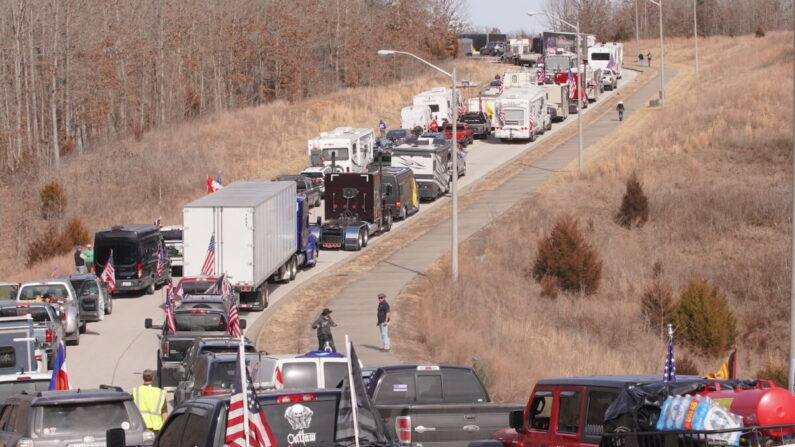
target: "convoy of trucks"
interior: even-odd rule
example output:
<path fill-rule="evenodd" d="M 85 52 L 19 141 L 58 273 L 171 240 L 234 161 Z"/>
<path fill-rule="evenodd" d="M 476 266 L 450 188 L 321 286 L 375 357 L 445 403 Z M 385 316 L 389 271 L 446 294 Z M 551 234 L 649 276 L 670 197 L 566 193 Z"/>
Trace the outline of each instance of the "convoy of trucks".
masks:
<path fill-rule="evenodd" d="M 239 298 L 240 308 L 252 310 L 263 310 L 268 304 L 268 280 L 286 282 L 294 279 L 299 268 L 314 266 L 318 254 L 316 240 L 309 232 L 307 205 L 303 198 L 297 197 L 296 182 L 236 182 L 184 206 L 183 211 L 184 259 L 184 272 L 186 276 L 198 276 L 207 274 L 225 274 Z M 206 266 L 208 249 L 212 243 L 214 252 L 210 267 Z"/>

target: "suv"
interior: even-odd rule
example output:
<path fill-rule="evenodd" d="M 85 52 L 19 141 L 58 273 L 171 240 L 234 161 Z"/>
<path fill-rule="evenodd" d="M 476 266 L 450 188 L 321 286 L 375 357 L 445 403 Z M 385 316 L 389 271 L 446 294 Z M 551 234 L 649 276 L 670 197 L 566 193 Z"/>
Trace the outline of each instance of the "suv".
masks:
<path fill-rule="evenodd" d="M 321 205 L 321 188 L 311 179 L 302 175 L 291 175 L 281 175 L 274 178 L 273 181 L 292 181 L 296 182 L 297 192 L 298 197 L 304 197 L 309 207 L 316 207 Z"/>
<path fill-rule="evenodd" d="M 69 280 L 75 291 L 79 303 L 80 313 L 80 320 L 90 322 L 103 321 L 105 314 L 111 315 L 113 305 L 111 295 L 106 286 L 95 274 L 66 275 L 61 278 Z M 80 329 L 85 331 L 85 324 Z"/>
<path fill-rule="evenodd" d="M 132 400 L 131 395 L 116 387 L 100 386 L 100 389 L 89 389 L 25 392 L 8 398 L 0 415 L 0 445 L 32 446 L 105 446 L 106 430 L 118 428 L 124 429 L 128 446 L 144 446 L 153 445 L 155 434 L 147 429 L 139 411 Z"/>
<path fill-rule="evenodd" d="M 238 353 L 234 352 L 217 353 L 213 352 L 206 352 L 206 354 L 195 358 L 190 366 L 189 370 L 179 370 L 175 375 L 179 382 L 173 396 L 175 407 L 185 400 L 204 396 L 230 394 L 236 371 Z M 254 369 L 252 381 L 258 383 L 257 375 L 260 371 L 261 357 L 266 354 L 250 353 L 245 355 L 248 368 Z"/>
<path fill-rule="evenodd" d="M 612 69 L 606 68 L 601 71 L 601 80 L 603 88 L 609 90 L 615 90 L 618 86 L 618 77 L 616 73 Z"/>
<path fill-rule="evenodd" d="M 94 238 L 96 271 L 102 272 L 109 258 L 112 249 L 115 274 L 116 287 L 113 293 L 136 291 L 143 291 L 147 294 L 153 294 L 157 286 L 165 284 L 171 281 L 171 269 L 167 259 L 165 267 L 158 273 L 158 260 L 160 251 L 164 248 L 163 237 L 158 226 L 150 224 L 117 225 L 97 232 Z"/>
<path fill-rule="evenodd" d="M 70 281 L 66 279 L 60 279 L 22 283 L 20 286 L 16 301 L 24 304 L 35 302 L 49 302 L 56 308 L 65 327 L 66 342 L 79 346 L 81 332 L 85 331 L 86 321 L 80 321 L 80 310 L 74 289 Z"/>
<path fill-rule="evenodd" d="M 236 338 L 227 335 L 215 337 L 204 337 L 196 338 L 191 345 L 185 352 L 180 366 L 179 364 L 177 374 L 187 375 L 191 374 L 191 365 L 201 356 L 208 353 L 237 353 L 239 350 L 240 341 Z M 255 347 L 248 339 L 244 339 L 244 347 L 246 352 L 257 352 Z"/>
<path fill-rule="evenodd" d="M 38 344 L 46 351 L 48 358 L 48 370 L 53 368 L 59 343 L 63 340 L 65 335 L 63 326 L 59 316 L 51 305 L 47 303 L 41 303 L 21 304 L 15 301 L 0 302 L 0 317 L 16 317 L 30 315 L 33 323 L 34 335 Z"/>
<path fill-rule="evenodd" d="M 175 225 L 171 226 L 165 226 L 160 228 L 165 246 L 166 256 L 170 262 L 173 274 L 182 275 L 184 249 L 183 240 L 183 226 L 179 225 Z"/>

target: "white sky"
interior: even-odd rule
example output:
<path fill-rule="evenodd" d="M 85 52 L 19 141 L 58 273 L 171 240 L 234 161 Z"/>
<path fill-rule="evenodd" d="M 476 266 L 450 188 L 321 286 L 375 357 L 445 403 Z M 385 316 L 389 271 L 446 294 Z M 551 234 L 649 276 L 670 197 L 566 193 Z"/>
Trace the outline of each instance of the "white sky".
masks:
<path fill-rule="evenodd" d="M 531 17 L 525 14 L 529 11 L 542 11 L 547 0 L 464 0 L 468 7 L 468 22 L 478 27 L 488 26 L 497 27 L 504 33 L 512 33 L 522 30 L 539 33 L 548 28 L 548 20 L 546 16 L 540 15 Z"/>

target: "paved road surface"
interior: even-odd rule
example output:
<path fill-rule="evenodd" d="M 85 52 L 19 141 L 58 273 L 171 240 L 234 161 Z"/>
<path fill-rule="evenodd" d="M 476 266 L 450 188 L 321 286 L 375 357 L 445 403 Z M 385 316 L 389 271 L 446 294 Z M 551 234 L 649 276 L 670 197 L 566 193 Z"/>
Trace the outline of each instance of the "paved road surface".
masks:
<path fill-rule="evenodd" d="M 144 318 L 151 317 L 156 324 L 162 321 L 163 314 L 159 306 L 162 301 L 162 290 L 153 295 L 133 295 L 114 298 L 114 313 L 102 322 L 89 324 L 87 333 L 83 334 L 80 346 L 70 346 L 67 352 L 70 375 L 75 386 L 88 387 L 104 384 L 113 384 L 128 389 L 139 384 L 141 370 L 156 367 L 157 331 L 143 329 Z M 525 151 L 533 149 L 533 144 L 502 144 L 494 140 L 478 140 L 468 148 L 466 176 L 460 179 L 459 186 L 464 191 L 477 180 Z M 350 331 L 353 338 L 363 344 L 373 345 L 378 339 L 364 338 L 365 333 L 376 336 L 372 313 L 374 290 L 361 285 L 354 285 L 352 289 L 367 297 L 366 306 L 354 302 L 348 303 L 334 300 L 335 318 L 346 328 L 358 320 L 347 321 L 348 315 L 353 318 L 357 309 L 366 307 L 366 322 L 362 335 Z M 356 253 L 340 251 L 321 251 L 317 267 L 300 272 L 296 280 L 288 284 L 272 286 L 270 300 L 273 305 L 303 283 Z M 440 228 L 431 233 L 436 237 L 421 253 L 432 247 L 436 256 L 449 250 L 449 224 L 442 224 Z M 380 288 L 393 297 L 411 277 L 401 273 L 387 273 L 383 263 L 372 272 L 401 279 L 390 280 L 388 287 Z M 426 255 L 419 253 L 415 255 L 404 249 L 392 259 L 400 265 L 421 267 L 431 262 L 418 260 Z M 270 311 L 243 315 L 249 325 L 247 332 L 253 340 Z M 576 115 L 571 115 L 566 122 L 553 124 L 553 129 L 540 139 L 547 138 L 565 126 L 576 125 Z M 462 239 L 474 231 L 463 213 L 460 228 Z M 450 200 L 444 198 L 430 204 L 422 204 L 420 214 Z M 371 355 L 376 351 L 364 349 L 363 356 L 367 364 L 378 363 Z M 626 70 L 623 83 L 629 82 L 637 76 L 637 72 Z M 412 219 L 394 224 L 396 228 L 411 224 Z M 599 100 L 609 97 L 614 92 L 605 92 Z M 379 237 L 374 237 L 369 244 L 379 244 Z"/>

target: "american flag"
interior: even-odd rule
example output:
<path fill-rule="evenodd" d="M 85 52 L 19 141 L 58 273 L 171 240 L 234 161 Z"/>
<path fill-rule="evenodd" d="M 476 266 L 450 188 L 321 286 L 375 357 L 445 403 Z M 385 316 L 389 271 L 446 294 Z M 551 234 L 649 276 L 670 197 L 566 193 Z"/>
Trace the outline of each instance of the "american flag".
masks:
<path fill-rule="evenodd" d="M 201 270 L 202 274 L 210 276 L 214 274 L 215 254 L 215 237 L 213 233 L 210 240 L 207 253 Z"/>
<path fill-rule="evenodd" d="M 243 380 L 240 370 L 246 367 L 241 364 L 242 360 L 239 352 L 238 354 L 235 371 L 235 377 L 232 388 L 232 396 L 230 400 L 226 430 L 225 445 L 232 447 L 271 447 L 276 445 L 276 441 L 265 415 L 257 401 L 257 397 L 247 373 L 245 378 L 247 385 L 245 396 L 246 402 L 244 400 Z M 244 424 L 244 412 L 247 413 L 248 425 L 248 440 L 245 439 L 246 428 Z"/>
<path fill-rule="evenodd" d="M 165 267 L 165 250 L 161 248 L 158 252 L 158 255 L 156 267 L 156 272 L 158 276 L 161 276 L 163 271 Z"/>
<path fill-rule="evenodd" d="M 212 284 L 209 288 L 205 290 L 204 294 L 211 295 L 218 295 L 220 294 L 227 295 L 231 294 L 231 290 L 227 280 L 224 273 L 219 279 Z"/>
<path fill-rule="evenodd" d="M 116 288 L 115 273 L 115 269 L 113 265 L 113 253 L 111 249 L 109 256 L 102 273 L 100 279 L 106 284 L 108 291 L 113 292 Z"/>
<path fill-rule="evenodd" d="M 165 290 L 165 295 L 163 307 L 165 314 L 166 326 L 168 333 L 172 335 L 176 333 L 176 325 L 174 313 L 174 307 L 172 299 L 172 293 L 173 289 L 170 284 Z"/>
<path fill-rule="evenodd" d="M 610 69 L 614 69 L 616 66 L 616 62 L 614 58 L 612 53 L 611 53 L 609 58 L 609 62 L 606 68 Z"/>
<path fill-rule="evenodd" d="M 180 280 L 180 281 L 175 288 L 174 286 L 171 290 L 170 296 L 173 297 L 183 297 L 182 280 Z M 169 287 L 171 288 L 170 284 Z"/>
<path fill-rule="evenodd" d="M 504 111 L 501 107 L 497 112 L 498 121 L 500 126 L 505 126 L 505 124 L 506 116 Z"/>
<path fill-rule="evenodd" d="M 576 98 L 576 84 L 574 80 L 574 76 L 571 70 L 571 68 L 569 68 L 568 75 L 568 82 L 567 82 L 569 90 L 569 99 Z"/>
<path fill-rule="evenodd" d="M 227 327 L 227 333 L 233 337 L 238 338 L 242 337 L 242 333 L 240 327 L 240 322 L 236 300 L 233 299 L 230 307 L 229 316 Z"/>
<path fill-rule="evenodd" d="M 673 339 L 673 332 L 671 324 L 668 324 L 668 342 L 666 358 L 664 368 L 663 379 L 663 383 L 676 382 L 676 367 L 674 354 Z"/>

